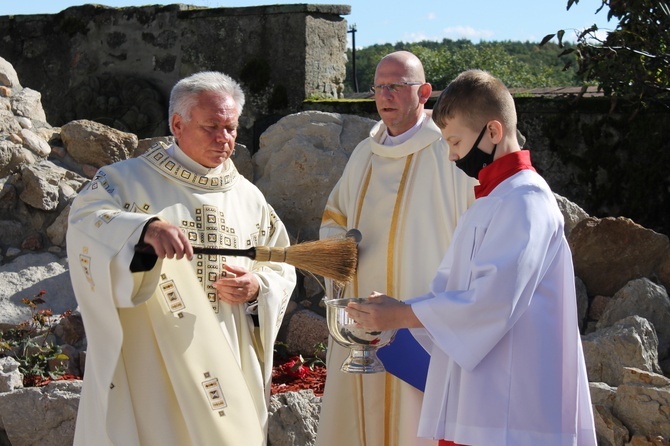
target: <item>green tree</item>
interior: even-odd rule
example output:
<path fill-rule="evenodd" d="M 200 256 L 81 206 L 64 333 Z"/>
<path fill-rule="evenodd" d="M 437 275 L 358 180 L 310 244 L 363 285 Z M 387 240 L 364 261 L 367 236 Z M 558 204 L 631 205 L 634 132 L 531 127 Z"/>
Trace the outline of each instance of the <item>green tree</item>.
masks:
<path fill-rule="evenodd" d="M 574 53 L 578 64 L 577 76 L 586 81 L 595 81 L 605 94 L 616 100 L 623 100 L 643 107 L 653 102 L 665 103 L 661 99 L 668 99 L 670 91 L 670 22 L 670 9 L 668 2 L 660 0 L 603 0 L 596 13 L 608 6 L 609 10 L 607 15 L 608 21 L 615 17 L 618 21 L 615 29 L 606 33 L 606 37 L 602 38 L 596 24 L 580 33 L 575 47 L 566 49 L 562 54 Z M 540 44 L 544 44 L 556 36 L 561 47 L 565 31 L 561 30 L 545 37 Z M 579 0 L 568 0 L 567 9 L 579 2 Z"/>
<path fill-rule="evenodd" d="M 568 60 L 569 56 L 556 57 L 566 48 L 549 42 L 541 51 L 536 43 L 526 42 L 483 42 L 476 44 L 464 39 L 455 41 L 445 38 L 442 42 L 430 41 L 376 45 L 357 50 L 356 60 L 359 91 L 363 92 L 368 91 L 373 82 L 376 65 L 383 56 L 393 51 L 407 50 L 417 55 L 424 65 L 427 79 L 433 86 L 434 90 L 442 90 L 457 75 L 466 69 L 477 68 L 491 72 L 511 88 L 530 88 L 580 85 L 575 69 L 563 70 L 564 65 Z M 354 87 L 351 58 L 353 54 L 349 51 L 348 75 L 345 84 L 346 92 L 354 92 Z"/>

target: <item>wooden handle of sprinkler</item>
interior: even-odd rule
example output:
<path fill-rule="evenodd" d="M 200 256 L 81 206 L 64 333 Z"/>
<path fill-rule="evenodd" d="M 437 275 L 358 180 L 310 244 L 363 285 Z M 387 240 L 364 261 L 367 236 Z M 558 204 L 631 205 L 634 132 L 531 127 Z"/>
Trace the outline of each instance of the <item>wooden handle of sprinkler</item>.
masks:
<path fill-rule="evenodd" d="M 214 255 L 247 257 L 251 259 L 256 259 L 256 248 L 254 247 L 246 249 L 218 248 L 193 247 L 194 254 L 199 254 Z M 155 255 L 155 252 L 151 244 L 141 243 L 135 246 L 135 252 L 142 254 L 151 254 Z"/>

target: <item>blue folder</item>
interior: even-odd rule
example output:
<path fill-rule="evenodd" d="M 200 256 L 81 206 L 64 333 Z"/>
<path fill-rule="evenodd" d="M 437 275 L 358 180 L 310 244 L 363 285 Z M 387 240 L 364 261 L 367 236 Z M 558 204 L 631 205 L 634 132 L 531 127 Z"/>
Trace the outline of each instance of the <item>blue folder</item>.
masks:
<path fill-rule="evenodd" d="M 377 356 L 383 364 L 387 372 L 406 382 L 419 390 L 424 391 L 430 358 L 430 356 L 420 344 L 415 339 L 408 329 L 399 329 L 393 341 L 386 346 L 378 349 Z"/>

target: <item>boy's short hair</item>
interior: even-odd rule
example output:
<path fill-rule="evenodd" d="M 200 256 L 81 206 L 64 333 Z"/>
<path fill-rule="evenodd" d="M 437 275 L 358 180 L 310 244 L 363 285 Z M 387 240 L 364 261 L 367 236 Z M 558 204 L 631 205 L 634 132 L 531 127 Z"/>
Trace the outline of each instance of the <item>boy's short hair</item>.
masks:
<path fill-rule="evenodd" d="M 507 131 L 516 131 L 517 119 L 514 101 L 508 90 L 502 82 L 486 71 L 473 69 L 462 72 L 442 91 L 433 109 L 432 118 L 439 128 L 444 128 L 447 120 L 459 115 L 466 125 L 473 130 L 479 132 L 484 125 L 491 120 L 498 120 Z"/>

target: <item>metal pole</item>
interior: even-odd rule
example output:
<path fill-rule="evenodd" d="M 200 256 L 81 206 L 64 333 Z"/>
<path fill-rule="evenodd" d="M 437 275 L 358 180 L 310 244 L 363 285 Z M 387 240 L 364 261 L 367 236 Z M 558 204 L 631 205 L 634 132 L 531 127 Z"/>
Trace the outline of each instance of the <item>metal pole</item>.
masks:
<path fill-rule="evenodd" d="M 355 34 L 357 31 L 355 23 L 349 27 L 348 33 L 352 33 L 352 68 L 355 92 L 358 93 L 359 89 L 356 70 L 356 53 Z"/>

